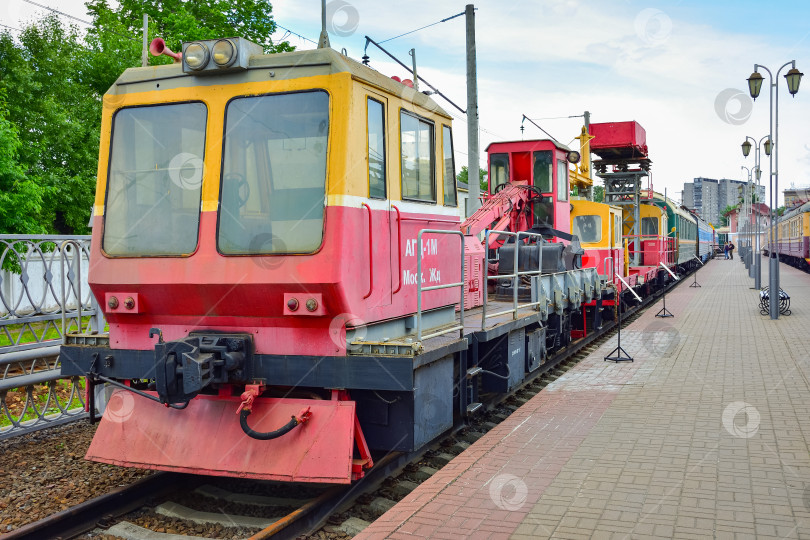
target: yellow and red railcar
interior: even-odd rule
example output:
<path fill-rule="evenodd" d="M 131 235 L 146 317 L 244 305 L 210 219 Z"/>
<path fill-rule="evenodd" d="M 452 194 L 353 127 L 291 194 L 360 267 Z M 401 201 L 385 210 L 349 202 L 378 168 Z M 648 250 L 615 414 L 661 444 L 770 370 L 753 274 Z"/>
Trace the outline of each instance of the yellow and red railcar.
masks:
<path fill-rule="evenodd" d="M 433 353 L 421 371 L 413 365 L 413 354 L 382 364 L 364 344 L 409 334 L 417 307 L 417 279 L 427 286 L 461 281 L 461 242 L 447 234 L 424 239 L 421 275 L 417 275 L 417 233 L 424 229 L 459 231 L 450 116 L 427 96 L 327 48 L 265 56 L 254 44 L 238 38 L 185 44 L 181 63 L 126 70 L 104 97 L 97 192 L 94 209 L 90 285 L 109 321 L 109 338 L 75 339 L 62 349 L 63 372 L 138 390 L 142 397 L 117 389 L 88 453 L 88 458 L 128 466 L 295 481 L 349 482 L 371 464 L 366 438 L 377 448 L 411 450 L 452 426 L 452 373 L 432 387 L 427 372 L 452 372 L 454 343 Z M 453 323 L 459 290 L 443 289 L 424 296 L 427 327 Z M 393 399 L 410 419 L 389 430 L 387 418 L 375 418 L 378 405 Z M 430 423 L 415 422 L 435 385 L 449 386 Z M 308 427 L 278 440 L 277 427 L 285 433 L 306 422 Z M 382 392 L 404 391 L 403 396 L 382 397 Z"/>

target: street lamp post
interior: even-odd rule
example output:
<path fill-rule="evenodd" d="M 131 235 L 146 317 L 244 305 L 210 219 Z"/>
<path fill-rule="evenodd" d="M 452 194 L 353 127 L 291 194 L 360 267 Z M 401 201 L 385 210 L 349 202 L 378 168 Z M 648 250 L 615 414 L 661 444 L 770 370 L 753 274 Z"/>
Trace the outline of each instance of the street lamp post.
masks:
<path fill-rule="evenodd" d="M 752 176 L 751 169 L 741 165 L 741 170 L 747 171 L 747 182 L 745 188 L 740 215 L 745 217 L 743 231 L 745 239 L 744 254 L 743 261 L 747 270 L 749 271 L 749 277 L 753 277 L 754 272 L 753 265 L 752 231 L 751 222 L 751 196 Z"/>
<path fill-rule="evenodd" d="M 777 251 L 776 204 L 778 204 L 778 155 L 779 151 L 778 128 L 778 77 L 782 69 L 791 65 L 790 70 L 784 75 L 789 93 L 794 96 L 798 91 L 802 74 L 795 66 L 795 60 L 783 64 L 777 71 L 775 78 L 769 69 L 763 65 L 755 64 L 754 71 L 748 79 L 750 95 L 755 100 L 759 95 L 764 78 L 758 71 L 759 67 L 763 69 L 769 74 L 770 94 L 770 121 L 769 125 L 770 139 L 775 148 L 775 155 L 771 155 L 771 219 L 770 228 L 771 248 L 769 252 L 769 292 L 770 318 L 774 320 L 779 318 L 779 259 Z"/>
<path fill-rule="evenodd" d="M 746 136 L 745 142 L 741 144 L 744 157 L 747 157 L 750 153 L 752 146 L 755 148 L 755 161 L 754 174 L 757 184 L 757 190 L 760 184 L 761 174 L 761 157 L 760 150 L 763 146 L 767 156 L 771 156 L 772 152 L 772 145 L 769 135 L 765 135 L 758 141 L 750 136 Z M 756 217 L 755 237 L 753 251 L 755 255 L 753 259 L 755 271 L 754 272 L 754 287 L 757 291 L 761 289 L 761 255 L 760 240 L 761 232 L 759 219 Z M 752 145 L 750 141 L 754 141 L 754 145 Z"/>

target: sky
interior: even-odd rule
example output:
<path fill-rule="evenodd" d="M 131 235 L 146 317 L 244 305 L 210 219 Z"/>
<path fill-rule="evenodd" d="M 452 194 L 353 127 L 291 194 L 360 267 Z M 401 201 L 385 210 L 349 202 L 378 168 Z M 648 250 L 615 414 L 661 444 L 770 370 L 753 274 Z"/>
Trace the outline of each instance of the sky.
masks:
<path fill-rule="evenodd" d="M 765 70 L 762 94 L 754 103 L 748 95 L 747 80 L 757 62 L 775 73 L 785 63 L 794 60 L 799 71 L 810 73 L 810 3 L 799 1 L 700 0 L 664 1 L 594 0 L 480 0 L 475 2 L 481 162 L 486 167 L 486 146 L 494 141 L 547 138 L 541 131 L 527 123 L 524 134 L 519 130 L 524 113 L 563 143 L 572 144 L 581 127 L 583 111 L 590 111 L 592 123 L 635 120 L 645 128 L 652 166 L 653 189 L 680 199 L 684 183 L 696 177 L 748 179 L 741 166 L 754 167 L 754 153 L 743 159 L 740 146 L 747 135 L 759 140 L 769 133 L 769 77 Z M 394 2 L 366 0 L 328 0 L 327 23 L 332 47 L 360 61 L 367 36 L 380 42 L 464 11 L 465 3 L 433 0 Z M 465 22 L 462 16 L 387 42 L 382 45 L 409 66 L 409 49 L 415 48 L 419 74 L 460 106 L 466 109 L 466 61 Z M 810 78 L 803 81 L 795 98 L 789 95 L 784 77 L 789 65 L 778 76 L 779 191 L 791 185 L 810 187 Z M 300 49 L 314 48 L 322 25 L 320 0 L 277 0 L 272 4 L 275 21 L 295 34 L 279 29 L 274 39 L 285 38 Z M 46 11 L 22 0 L 0 0 L 0 23 L 12 26 Z M 467 127 L 464 115 L 438 97 L 437 102 L 453 115 L 457 170 L 467 163 Z M 387 75 L 410 76 L 372 45 L 368 49 L 371 67 Z M 81 19 L 88 19 L 82 0 L 35 0 Z M 768 158 L 762 153 L 763 182 L 768 183 Z"/>

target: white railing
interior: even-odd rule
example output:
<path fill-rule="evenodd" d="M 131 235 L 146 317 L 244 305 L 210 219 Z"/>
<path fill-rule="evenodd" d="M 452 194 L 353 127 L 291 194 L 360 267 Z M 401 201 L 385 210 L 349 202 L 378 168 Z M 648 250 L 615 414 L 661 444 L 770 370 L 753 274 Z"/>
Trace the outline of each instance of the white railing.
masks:
<path fill-rule="evenodd" d="M 490 235 L 501 235 L 515 238 L 515 247 L 513 259 L 513 273 L 509 274 L 488 275 L 485 269 L 484 297 L 482 310 L 481 329 L 485 330 L 486 319 L 506 314 L 512 313 L 514 321 L 518 319 L 518 310 L 541 305 L 541 301 L 519 304 L 518 299 L 520 276 L 538 276 L 542 274 L 543 251 L 542 246 L 544 242 L 541 234 L 522 231 L 518 232 L 487 230 L 485 237 L 485 246 L 489 246 Z M 507 279 L 512 278 L 513 290 L 513 305 L 511 309 L 505 310 L 490 314 L 487 313 L 488 295 L 488 279 Z M 521 241 L 521 237 L 530 238 L 535 238 L 538 243 L 538 269 L 521 272 L 519 266 L 519 248 Z"/>
<path fill-rule="evenodd" d="M 417 269 L 416 279 L 417 283 L 417 318 L 416 322 L 417 342 L 442 335 L 458 330 L 460 338 L 464 338 L 464 317 L 465 295 L 466 280 L 465 265 L 465 249 L 464 236 L 461 231 L 430 229 L 423 229 L 418 232 Z M 424 233 L 431 234 L 447 234 L 457 236 L 461 239 L 461 282 L 444 284 L 426 287 L 422 287 L 422 237 Z M 459 286 L 461 290 L 460 311 L 460 324 L 422 336 L 422 293 L 428 291 L 450 288 Z"/>

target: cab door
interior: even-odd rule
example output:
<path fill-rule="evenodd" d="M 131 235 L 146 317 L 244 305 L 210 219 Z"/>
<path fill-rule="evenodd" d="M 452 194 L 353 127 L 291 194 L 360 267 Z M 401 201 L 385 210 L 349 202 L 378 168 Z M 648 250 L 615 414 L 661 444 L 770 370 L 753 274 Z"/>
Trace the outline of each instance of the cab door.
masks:
<path fill-rule="evenodd" d="M 387 306 L 391 305 L 395 285 L 394 281 L 402 276 L 393 276 L 397 263 L 394 258 L 398 253 L 395 234 L 391 230 L 400 225 L 399 220 L 391 215 L 393 211 L 390 198 L 388 171 L 389 160 L 388 155 L 390 142 L 385 135 L 388 133 L 387 118 L 388 103 L 386 97 L 370 92 L 365 97 L 367 148 L 368 201 L 363 204 L 370 263 L 370 287 L 366 297 L 373 307 Z"/>

